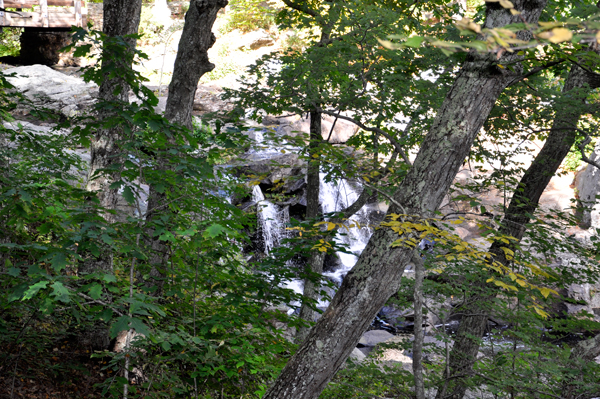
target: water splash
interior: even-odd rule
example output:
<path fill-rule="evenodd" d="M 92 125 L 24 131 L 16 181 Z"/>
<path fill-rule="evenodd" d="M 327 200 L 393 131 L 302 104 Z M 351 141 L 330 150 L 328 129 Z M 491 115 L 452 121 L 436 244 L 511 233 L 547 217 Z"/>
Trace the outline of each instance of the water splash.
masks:
<path fill-rule="evenodd" d="M 353 215 L 344 223 L 349 229 L 342 229 L 335 239 L 337 243 L 346 246 L 351 253 L 337 252 L 337 254 L 343 266 L 332 272 L 324 273 L 324 275 L 332 278 L 339 283 L 343 278 L 352 268 L 356 263 L 360 254 L 364 249 L 372 234 L 372 230 L 369 226 L 368 206 L 364 205 L 358 212 Z M 358 198 L 362 191 L 362 187 L 352 184 L 344 179 L 340 179 L 336 181 L 325 181 L 325 173 L 320 173 L 320 188 L 319 199 L 324 213 L 328 213 L 340 211 L 353 204 Z"/>
<path fill-rule="evenodd" d="M 287 207 L 280 210 L 278 206 L 267 200 L 259 186 L 257 185 L 253 187 L 252 196 L 253 201 L 257 203 L 257 227 L 263 241 L 265 254 L 269 254 L 272 249 L 280 245 L 282 240 L 287 237 L 287 232 L 286 227 L 289 222 L 289 212 Z"/>

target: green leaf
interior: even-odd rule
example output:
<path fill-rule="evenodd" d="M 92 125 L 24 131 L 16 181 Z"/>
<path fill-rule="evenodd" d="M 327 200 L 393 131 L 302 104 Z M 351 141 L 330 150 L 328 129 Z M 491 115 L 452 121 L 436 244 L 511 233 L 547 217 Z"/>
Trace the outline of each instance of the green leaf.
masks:
<path fill-rule="evenodd" d="M 404 45 L 415 48 L 417 48 L 421 45 L 424 40 L 424 38 L 419 36 L 415 36 L 411 37 L 404 42 Z"/>
<path fill-rule="evenodd" d="M 54 226 L 53 223 L 50 223 L 48 222 L 43 224 L 39 227 L 37 229 L 40 234 L 46 234 L 51 231 L 52 227 Z"/>
<path fill-rule="evenodd" d="M 207 228 L 203 235 L 206 238 L 212 238 L 216 237 L 221 234 L 226 232 L 227 230 L 226 228 L 219 224 L 213 224 Z"/>
<path fill-rule="evenodd" d="M 21 300 L 24 301 L 32 298 L 41 290 L 46 288 L 49 283 L 49 281 L 41 281 L 31 286 L 27 290 L 24 294 Z"/>
<path fill-rule="evenodd" d="M 9 268 L 8 269 L 8 273 L 10 276 L 17 277 L 20 275 L 20 270 L 19 268 L 11 267 Z"/>
<path fill-rule="evenodd" d="M 56 272 L 59 272 L 66 267 L 67 263 L 67 259 L 65 253 L 61 252 L 59 252 L 55 254 L 50 262 L 53 268 Z"/>
<path fill-rule="evenodd" d="M 110 329 L 110 335 L 111 339 L 113 339 L 122 331 L 128 330 L 129 329 L 130 319 L 128 316 L 120 316 L 112 325 Z"/>
<path fill-rule="evenodd" d="M 103 280 L 108 283 L 116 283 L 117 281 L 116 276 L 112 274 L 104 274 L 102 277 Z"/>
<path fill-rule="evenodd" d="M 125 199 L 129 204 L 133 204 L 135 200 L 135 197 L 133 192 L 130 186 L 124 186 L 122 194 Z"/>
<path fill-rule="evenodd" d="M 68 290 L 61 282 L 57 281 L 50 286 L 53 290 L 51 295 L 55 296 L 57 300 L 62 302 L 65 303 L 69 303 L 70 301 L 70 294 Z"/>
<path fill-rule="evenodd" d="M 89 296 L 96 300 L 100 298 L 102 293 L 103 288 L 101 284 L 96 283 L 94 284 L 93 284 L 89 291 Z"/>
<path fill-rule="evenodd" d="M 100 313 L 98 317 L 105 322 L 109 322 L 113 316 L 113 312 L 112 309 L 108 308 L 106 308 Z"/>
<path fill-rule="evenodd" d="M 144 324 L 142 320 L 137 318 L 131 318 L 131 328 L 134 328 L 137 332 L 147 336 L 150 334 L 148 327 Z"/>
<path fill-rule="evenodd" d="M 102 239 L 106 244 L 111 245 L 115 242 L 113 240 L 108 234 L 104 233 L 100 235 Z"/>

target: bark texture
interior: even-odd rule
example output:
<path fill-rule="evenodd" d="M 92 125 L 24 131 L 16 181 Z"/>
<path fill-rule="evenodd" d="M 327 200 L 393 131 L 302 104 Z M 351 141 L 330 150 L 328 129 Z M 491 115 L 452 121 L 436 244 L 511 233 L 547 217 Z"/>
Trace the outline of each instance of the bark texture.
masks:
<path fill-rule="evenodd" d="M 212 32 L 212 28 L 219 10 L 228 4 L 228 0 L 192 0 L 185 17 L 185 24 L 179 44 L 173 72 L 173 77 L 169 86 L 169 92 L 166 105 L 165 116 L 169 121 L 178 123 L 190 129 L 192 128 L 192 110 L 193 102 L 199 80 L 204 74 L 213 70 L 215 66 L 209 60 L 207 51 L 214 45 L 216 38 Z"/>
<path fill-rule="evenodd" d="M 512 236 L 520 242 L 526 231 L 526 226 L 530 221 L 530 217 L 538 208 L 540 197 L 573 145 L 577 135 L 575 130 L 593 81 L 591 75 L 574 63 L 563 88 L 563 100 L 557 108 L 554 121 L 547 139 L 542 149 L 520 180 L 519 190 L 515 190 L 500 228 L 500 234 Z M 477 292 L 466 300 L 466 305 L 456 311 L 464 314 L 457 332 L 449 360 L 450 375 L 446 375 L 446 383 L 438 390 L 437 399 L 447 398 L 458 399 L 463 397 L 467 389 L 466 380 L 470 375 L 480 346 L 480 338 L 484 333 L 490 313 L 488 306 L 495 296 L 486 291 L 486 280 L 489 275 L 481 275 L 472 288 Z M 494 260 L 506 265 L 509 263 L 502 248 L 510 245 L 497 241 L 492 244 L 489 252 L 493 253 Z M 514 242 L 510 246 L 514 250 Z"/>
<path fill-rule="evenodd" d="M 109 168 L 113 165 L 121 162 L 118 141 L 123 136 L 123 130 L 118 126 L 108 129 L 102 129 L 96 135 L 91 145 L 91 159 L 87 189 L 91 191 L 96 191 L 101 205 L 107 209 L 118 211 L 119 197 L 118 190 L 109 188 L 110 184 L 118 178 L 119 172 L 98 174 L 98 170 Z M 138 32 L 142 0 L 106 0 L 103 5 L 104 19 L 103 32 L 107 35 L 113 37 L 134 34 Z M 106 101 L 128 101 L 129 86 L 120 78 L 108 78 L 109 71 L 115 68 L 115 62 L 118 68 L 131 68 L 131 63 L 124 60 L 103 58 L 101 67 L 105 74 L 105 78 L 99 89 L 99 99 Z M 101 122 L 115 115 L 108 110 L 100 110 L 97 117 Z M 109 222 L 116 222 L 119 218 L 119 214 L 106 213 L 104 218 Z M 134 39 L 125 39 L 127 45 L 134 49 L 136 44 Z M 116 89 L 120 89 L 119 94 L 114 94 Z"/>
<path fill-rule="evenodd" d="M 320 163 L 318 157 L 313 157 L 313 155 L 318 155 L 318 148 L 322 140 L 321 138 L 322 116 L 320 112 L 313 110 L 310 114 L 310 126 L 309 161 L 307 171 L 307 184 L 306 197 L 307 201 L 306 220 L 315 220 L 321 215 L 319 202 L 320 186 Z M 325 253 L 320 251 L 314 250 L 310 257 L 306 266 L 309 272 L 320 275 L 323 270 L 323 265 Z M 318 312 L 309 306 L 306 300 L 304 300 L 301 306 L 299 318 L 308 322 L 315 322 L 318 316 Z M 305 299 L 314 300 L 318 299 L 318 285 L 309 279 L 305 279 L 303 295 Z M 296 342 L 301 343 L 307 336 L 312 327 L 299 327 L 296 337 Z"/>
<path fill-rule="evenodd" d="M 124 133 L 121 127 L 117 125 L 109 129 L 101 129 L 94 138 L 91 145 L 91 159 L 87 186 L 88 190 L 97 192 L 101 206 L 108 210 L 115 210 L 115 214 L 106 212 L 104 216 L 108 223 L 116 222 L 123 217 L 124 212 L 119 209 L 119 200 L 121 196 L 117 189 L 110 189 L 110 184 L 119 179 L 119 172 L 102 172 L 98 170 L 109 168 L 122 162 L 118 143 Z M 103 32 L 107 35 L 112 37 L 136 34 L 139 26 L 142 0 L 105 0 L 103 6 L 104 17 Z M 99 88 L 99 99 L 106 101 L 128 101 L 129 86 L 120 78 L 109 78 L 109 71 L 118 68 L 131 69 L 131 58 L 127 57 L 121 59 L 103 56 L 101 67 L 105 77 Z M 79 338 L 80 342 L 93 348 L 106 349 L 110 344 L 108 329 L 104 322 L 96 322 L 83 332 Z M 90 256 L 80 265 L 79 273 L 84 274 L 101 271 L 111 274 L 113 270 L 112 255 L 109 251 L 105 251 L 98 257 Z M 114 113 L 107 109 L 103 109 L 98 112 L 98 120 L 103 121 L 115 116 Z M 133 50 L 136 44 L 135 39 L 125 39 L 128 46 Z M 119 94 L 114 93 L 119 88 Z"/>
<path fill-rule="evenodd" d="M 399 236 L 389 229 L 380 228 L 374 234 L 354 267 L 346 277 L 327 310 L 319 320 L 297 352 L 290 360 L 275 383 L 265 395 L 264 399 L 309 399 L 317 398 L 331 378 L 343 364 L 376 314 L 390 296 L 396 292 L 405 266 L 411 257 L 413 249 L 390 246 Z M 437 209 L 469 151 L 472 144 L 500 93 L 514 77 L 514 73 L 497 67 L 496 54 L 480 55 L 473 53 L 463 66 L 443 103 L 411 169 L 396 191 L 389 213 L 410 215 L 417 220 L 430 216 Z M 517 18 L 495 3 L 488 3 L 486 27 L 498 27 L 524 19 L 530 23 L 536 22 L 545 4 L 546 0 L 530 1 L 514 1 L 515 8 L 522 12 Z M 501 58 L 500 62 L 518 62 L 518 55 L 510 54 Z M 528 39 L 527 34 L 520 34 L 521 38 Z"/>
<path fill-rule="evenodd" d="M 169 88 L 164 118 L 192 130 L 192 110 L 194 98 L 199 80 L 204 74 L 213 70 L 215 65 L 210 63 L 207 52 L 214 44 L 216 39 L 212 32 L 212 28 L 219 10 L 229 3 L 225 0 L 193 0 L 185 17 L 185 24 L 179 44 L 175 62 L 173 76 Z M 166 242 L 160 240 L 149 231 L 147 242 L 150 252 L 149 260 L 151 268 L 149 275 L 151 281 L 147 281 L 145 285 L 152 285 L 157 287 L 156 293 L 160 292 L 164 283 L 164 271 L 169 255 L 169 248 Z M 164 193 L 157 192 L 154 185 L 150 185 L 148 204 L 147 222 L 150 223 L 158 216 L 154 210 L 159 209 L 163 212 L 169 211 L 163 208 L 168 196 Z M 161 170 L 169 170 L 170 166 L 165 159 L 159 161 Z"/>

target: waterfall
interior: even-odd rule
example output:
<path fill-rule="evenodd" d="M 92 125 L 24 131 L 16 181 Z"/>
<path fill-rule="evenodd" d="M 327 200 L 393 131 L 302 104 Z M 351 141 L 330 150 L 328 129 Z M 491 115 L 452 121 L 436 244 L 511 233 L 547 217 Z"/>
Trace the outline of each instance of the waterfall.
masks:
<path fill-rule="evenodd" d="M 340 229 L 340 233 L 336 236 L 335 241 L 339 244 L 346 246 L 351 253 L 337 252 L 343 266 L 335 271 L 323 274 L 334 279 L 335 281 L 340 282 L 356 263 L 360 254 L 364 249 L 372 233 L 368 223 L 369 223 L 367 206 L 365 205 L 344 223 L 346 226 L 355 225 L 355 227 L 349 227 L 349 229 Z M 320 188 L 319 199 L 324 213 L 329 213 L 342 210 L 355 202 L 358 198 L 362 190 L 362 187 L 356 187 L 346 180 L 341 179 L 337 181 L 325 182 L 325 173 L 320 173 Z M 357 223 L 361 227 L 356 227 Z"/>
<path fill-rule="evenodd" d="M 252 194 L 252 200 L 257 203 L 257 225 L 259 233 L 263 240 L 265 253 L 269 254 L 271 250 L 281 244 L 281 240 L 286 237 L 286 226 L 289 222 L 289 212 L 287 207 L 282 210 L 276 205 L 265 199 L 263 192 L 257 184 L 253 189 Z"/>

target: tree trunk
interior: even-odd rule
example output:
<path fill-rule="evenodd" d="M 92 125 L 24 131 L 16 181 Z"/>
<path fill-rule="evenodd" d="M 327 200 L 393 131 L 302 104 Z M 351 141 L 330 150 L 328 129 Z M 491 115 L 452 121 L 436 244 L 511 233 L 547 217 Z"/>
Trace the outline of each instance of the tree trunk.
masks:
<path fill-rule="evenodd" d="M 328 308 L 319 320 L 297 352 L 290 360 L 275 383 L 265 395 L 264 399 L 285 398 L 304 399 L 317 398 L 328 382 L 343 364 L 376 314 L 390 296 L 397 291 L 405 266 L 411 257 L 413 249 L 391 246 L 400 237 L 388 227 L 376 230 L 353 269 L 349 272 Z M 514 77 L 513 72 L 497 67 L 498 61 L 495 54 L 478 55 L 473 52 L 463 66 L 438 112 L 431 129 L 426 137 L 411 169 L 396 191 L 388 214 L 407 214 L 416 221 L 431 216 L 440 204 L 495 102 L 502 91 Z M 532 1 L 521 0 L 513 2 L 520 15 L 515 17 L 495 3 L 487 3 L 486 28 L 493 28 L 524 20 L 530 23 L 535 23 L 545 5 L 546 0 Z M 500 62 L 517 62 L 519 56 L 513 53 L 501 58 Z M 529 40 L 528 33 L 521 32 L 519 38 Z"/>
<path fill-rule="evenodd" d="M 228 0 L 192 0 L 185 17 L 185 24 L 179 44 L 173 72 L 173 77 L 170 83 L 166 107 L 165 116 L 169 121 L 178 123 L 190 129 L 192 128 L 192 110 L 193 102 L 199 80 L 204 74 L 213 70 L 215 66 L 209 60 L 207 52 L 215 43 L 216 38 L 212 32 L 212 28 L 219 10 L 228 4 Z"/>
<path fill-rule="evenodd" d="M 106 221 L 112 224 L 122 218 L 122 214 L 118 207 L 120 194 L 117 189 L 111 189 L 110 185 L 119 178 L 119 172 L 99 172 L 100 169 L 108 168 L 115 164 L 121 163 L 118 141 L 122 138 L 123 130 L 118 125 L 109 129 L 101 129 L 94 138 L 91 145 L 91 159 L 87 186 L 88 190 L 97 192 L 101 206 L 108 210 L 116 210 L 116 214 L 108 213 L 104 214 Z M 103 7 L 104 16 L 103 31 L 106 35 L 113 37 L 138 33 L 141 11 L 142 0 L 105 0 Z M 101 68 L 104 72 L 105 79 L 101 84 L 99 90 L 99 98 L 104 101 L 128 101 L 129 86 L 121 78 L 108 78 L 111 69 L 114 69 L 114 62 L 120 68 L 130 69 L 132 65 L 127 60 L 103 57 Z M 93 348 L 102 349 L 107 349 L 110 343 L 108 329 L 104 323 L 96 322 L 80 335 L 80 342 L 89 343 Z M 108 251 L 104 251 L 99 257 L 90 256 L 80 265 L 79 274 L 85 274 L 100 271 L 107 273 L 113 273 L 112 254 Z M 102 121 L 114 117 L 114 113 L 107 109 L 103 109 L 98 112 L 98 119 Z M 133 50 L 136 45 L 135 39 L 124 39 L 127 44 Z M 119 94 L 114 93 L 119 88 Z"/>
<path fill-rule="evenodd" d="M 319 204 L 320 182 L 320 157 L 318 150 L 322 140 L 321 131 L 322 114 L 316 110 L 310 113 L 310 138 L 308 154 L 309 158 L 307 170 L 307 184 L 306 197 L 307 201 L 306 218 L 308 220 L 315 221 L 321 214 Z M 303 302 L 300 311 L 300 318 L 310 323 L 315 322 L 318 316 L 318 312 L 311 308 L 306 300 L 318 300 L 318 284 L 308 278 L 304 282 Z M 324 252 L 313 250 L 308 261 L 307 270 L 312 274 L 321 274 L 323 270 L 323 264 L 325 256 Z M 312 327 L 299 327 L 296 336 L 296 342 L 300 344 L 307 336 Z"/>
<path fill-rule="evenodd" d="M 124 131 L 118 126 L 109 129 L 102 129 L 96 135 L 91 146 L 91 159 L 87 189 L 98 193 L 101 206 L 109 210 L 117 210 L 120 196 L 117 189 L 109 189 L 110 184 L 118 179 L 119 172 L 103 173 L 94 178 L 99 169 L 103 169 L 120 162 L 120 151 L 117 144 Z M 134 34 L 138 32 L 142 0 L 105 0 L 103 7 L 104 17 L 103 32 L 107 35 L 113 37 Z M 99 90 L 99 99 L 106 101 L 128 101 L 129 86 L 122 79 L 116 78 L 108 78 L 109 71 L 114 68 L 112 63 L 117 63 L 119 68 L 131 69 L 131 64 L 123 60 L 103 58 L 101 67 L 105 72 L 105 79 L 101 84 Z M 100 110 L 97 118 L 102 121 L 114 116 L 109 110 Z M 114 222 L 119 219 L 119 215 L 106 213 L 104 218 L 109 222 Z M 135 39 L 126 39 L 125 41 L 132 49 L 136 47 Z M 114 94 L 116 89 L 120 90 L 119 94 Z"/>
<path fill-rule="evenodd" d="M 600 356 L 600 333 L 594 337 L 584 341 L 579 342 L 572 350 L 570 356 L 570 360 L 577 363 L 592 362 L 598 356 Z M 578 387 L 569 380 L 564 386 L 562 392 L 562 397 L 566 399 L 575 399 L 581 397 L 576 391 Z M 582 369 L 582 364 L 580 364 L 580 369 Z"/>
<path fill-rule="evenodd" d="M 207 52 L 214 44 L 216 39 L 212 32 L 212 28 L 219 10 L 228 4 L 227 0 L 193 0 L 185 17 L 185 24 L 179 44 L 172 78 L 169 87 L 165 113 L 165 118 L 173 123 L 177 123 L 191 130 L 192 126 L 192 110 L 194 98 L 199 80 L 204 74 L 213 70 L 215 65 L 210 63 Z M 150 277 L 152 281 L 145 283 L 155 285 L 158 289 L 155 293 L 160 292 L 164 283 L 164 269 L 168 259 L 169 249 L 167 244 L 150 232 L 147 235 L 147 244 L 150 248 L 149 262 L 151 266 Z M 148 201 L 148 211 L 146 219 L 149 225 L 158 214 L 153 210 L 159 208 L 163 212 L 169 212 L 164 207 L 167 197 L 165 193 L 158 192 L 153 185 L 150 185 Z M 165 159 L 161 159 L 159 169 L 169 171 L 170 167 Z"/>
<path fill-rule="evenodd" d="M 551 130 L 543 147 L 521 179 L 519 186 L 519 190 L 515 190 L 500 229 L 500 234 L 512 236 L 520 241 L 524 235 L 531 216 L 537 209 L 541 195 L 575 142 L 576 134 L 575 130 L 585 102 L 590 90 L 588 73 L 574 63 L 562 91 L 565 99 L 556 110 L 556 115 Z M 490 276 L 482 274 L 474 285 L 478 293 L 474 294 L 466 301 L 469 305 L 456 310 L 464 314 L 455 338 L 449 361 L 450 376 L 446 376 L 444 386 L 438 390 L 437 399 L 445 398 L 460 399 L 464 396 L 466 389 L 466 379 L 470 374 L 480 346 L 480 340 L 485 330 L 490 313 L 486 305 L 495 297 L 495 293 L 486 292 L 486 279 Z M 506 265 L 509 263 L 502 248 L 510 246 L 497 240 L 492 245 L 489 251 L 493 254 L 494 260 Z M 514 250 L 515 243 L 510 243 Z"/>

